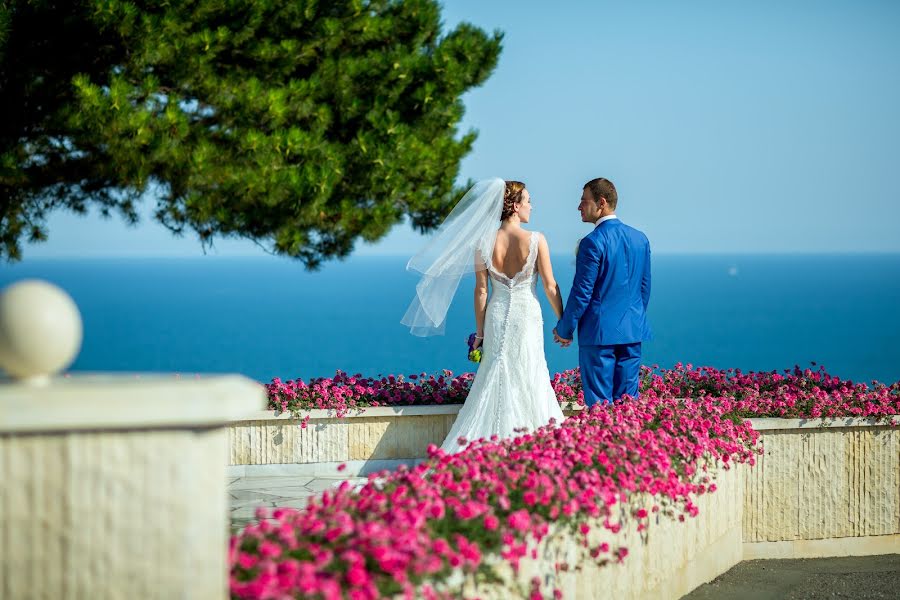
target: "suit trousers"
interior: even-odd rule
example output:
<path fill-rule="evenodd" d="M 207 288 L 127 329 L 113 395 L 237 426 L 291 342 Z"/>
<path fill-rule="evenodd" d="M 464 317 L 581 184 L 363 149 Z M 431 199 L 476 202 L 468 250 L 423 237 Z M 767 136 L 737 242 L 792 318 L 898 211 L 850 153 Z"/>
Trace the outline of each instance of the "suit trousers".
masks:
<path fill-rule="evenodd" d="M 579 363 L 585 403 L 589 408 L 598 402 L 610 402 L 627 394 L 632 397 L 638 397 L 642 343 L 637 343 L 613 345 L 579 345 Z"/>

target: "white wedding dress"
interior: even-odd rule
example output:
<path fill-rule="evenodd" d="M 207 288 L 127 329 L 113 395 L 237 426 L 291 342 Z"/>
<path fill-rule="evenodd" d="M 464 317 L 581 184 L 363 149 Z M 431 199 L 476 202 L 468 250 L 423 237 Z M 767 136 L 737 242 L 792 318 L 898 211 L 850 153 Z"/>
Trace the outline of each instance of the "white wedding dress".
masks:
<path fill-rule="evenodd" d="M 527 259 L 521 271 L 511 278 L 495 269 L 490 262 L 488 270 L 492 291 L 487 307 L 484 324 L 483 355 L 468 396 L 441 448 L 450 454 L 464 449 L 457 441 L 462 436 L 467 442 L 496 435 L 501 439 L 515 437 L 518 429 L 533 430 L 549 423 L 552 418 L 561 423 L 564 417 L 551 384 L 545 356 L 542 313 L 536 293 L 537 275 L 535 265 L 540 234 L 532 231 Z"/>

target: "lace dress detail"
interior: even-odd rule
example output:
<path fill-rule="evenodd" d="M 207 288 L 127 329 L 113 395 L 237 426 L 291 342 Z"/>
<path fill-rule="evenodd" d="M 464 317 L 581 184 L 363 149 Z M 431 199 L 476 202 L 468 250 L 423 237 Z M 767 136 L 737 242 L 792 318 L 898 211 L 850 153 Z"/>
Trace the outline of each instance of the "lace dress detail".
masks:
<path fill-rule="evenodd" d="M 468 396 L 442 446 L 446 452 L 457 452 L 463 448 L 457 443 L 460 436 L 470 441 L 495 435 L 501 438 L 514 437 L 521 428 L 532 430 L 548 424 L 552 418 L 561 423 L 564 418 L 551 384 L 544 349 L 542 313 L 536 293 L 537 276 L 535 266 L 540 234 L 532 231 L 527 259 L 521 271 L 510 278 L 489 264 L 488 271 L 492 286 L 492 292 L 487 306 L 484 326 L 483 355 Z"/>

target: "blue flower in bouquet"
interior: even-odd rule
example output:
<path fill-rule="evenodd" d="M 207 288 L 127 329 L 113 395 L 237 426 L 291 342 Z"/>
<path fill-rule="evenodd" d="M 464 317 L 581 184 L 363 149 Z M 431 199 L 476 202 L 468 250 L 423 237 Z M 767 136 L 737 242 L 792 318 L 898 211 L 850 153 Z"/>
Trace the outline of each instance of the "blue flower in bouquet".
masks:
<path fill-rule="evenodd" d="M 481 348 L 475 348 L 476 340 L 476 333 L 471 333 L 467 341 L 469 350 L 468 355 L 468 360 L 476 363 L 480 363 L 483 355 Z"/>

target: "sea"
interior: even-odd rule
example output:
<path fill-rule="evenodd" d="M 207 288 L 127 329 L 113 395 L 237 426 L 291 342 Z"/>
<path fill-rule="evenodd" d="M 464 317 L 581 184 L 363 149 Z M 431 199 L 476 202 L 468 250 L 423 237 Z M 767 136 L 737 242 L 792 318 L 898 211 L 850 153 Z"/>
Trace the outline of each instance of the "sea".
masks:
<path fill-rule="evenodd" d="M 466 337 L 475 329 L 472 308 L 473 279 L 464 279 L 449 313 L 445 335 L 427 338 L 412 337 L 399 322 L 413 296 L 417 277 L 405 271 L 406 257 L 356 256 L 309 273 L 299 262 L 273 257 L 236 258 L 210 256 L 198 258 L 36 259 L 0 266 L 0 286 L 31 277 L 56 283 L 75 299 L 84 321 L 84 341 L 71 372 L 164 372 L 180 374 L 240 373 L 259 381 L 330 376 L 337 370 L 367 375 L 408 374 L 473 371 L 475 365 L 467 361 Z M 859 255 L 654 255 L 652 291 L 649 314 L 655 339 L 644 344 L 643 363 L 668 368 L 678 363 L 747 370 L 777 370 L 821 364 L 832 374 L 858 381 L 900 381 L 900 254 Z M 546 354 L 551 374 L 577 366 L 577 348 L 560 348 L 551 342 L 555 318 L 539 289 L 544 312 Z M 572 255 L 554 257 L 555 273 L 565 296 L 575 271 Z"/>

